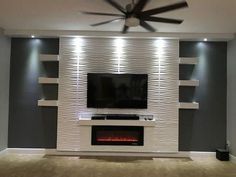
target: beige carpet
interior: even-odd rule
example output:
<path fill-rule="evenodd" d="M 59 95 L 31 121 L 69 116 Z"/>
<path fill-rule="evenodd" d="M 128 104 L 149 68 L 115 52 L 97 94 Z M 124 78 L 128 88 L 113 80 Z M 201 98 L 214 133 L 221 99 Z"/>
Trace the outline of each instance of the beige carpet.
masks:
<path fill-rule="evenodd" d="M 236 177 L 236 164 L 229 162 L 222 162 L 218 161 L 213 158 L 196 158 L 192 159 L 182 158 L 166 158 L 144 159 L 118 158 L 113 157 L 107 158 L 86 158 L 84 157 L 80 158 L 76 157 L 48 156 L 44 157 L 39 155 L 2 155 L 0 158 L 0 177 Z"/>

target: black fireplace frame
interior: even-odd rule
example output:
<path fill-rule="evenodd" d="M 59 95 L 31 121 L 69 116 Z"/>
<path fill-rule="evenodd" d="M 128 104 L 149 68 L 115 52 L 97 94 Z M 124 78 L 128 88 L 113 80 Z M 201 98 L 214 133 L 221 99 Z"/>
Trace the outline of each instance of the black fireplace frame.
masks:
<path fill-rule="evenodd" d="M 92 134 L 91 141 L 91 145 L 101 145 L 118 146 L 143 146 L 144 144 L 144 127 L 140 126 L 92 126 L 91 131 L 91 136 Z M 119 130 L 130 131 L 139 131 L 140 133 L 138 139 L 140 141 L 136 142 L 123 142 L 125 141 L 119 142 L 100 142 L 95 139 L 97 139 L 96 135 L 97 136 L 96 132 L 100 130 L 105 131 Z"/>

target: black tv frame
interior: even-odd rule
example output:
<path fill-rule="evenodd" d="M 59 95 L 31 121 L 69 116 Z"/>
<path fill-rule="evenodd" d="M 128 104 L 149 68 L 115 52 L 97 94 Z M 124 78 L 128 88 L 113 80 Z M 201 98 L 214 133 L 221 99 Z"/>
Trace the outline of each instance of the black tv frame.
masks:
<path fill-rule="evenodd" d="M 102 108 L 117 109 L 147 109 L 148 105 L 148 74 L 139 74 L 123 73 L 119 74 L 121 73 L 87 73 L 87 108 Z M 88 104 L 88 100 L 89 96 L 88 94 L 89 90 L 89 79 L 88 81 L 89 75 L 130 75 L 128 76 L 137 75 L 142 75 L 146 77 L 146 83 L 147 81 L 146 88 L 146 102 L 145 106 L 141 107 L 117 107 L 119 106 L 115 107 L 111 106 L 112 107 L 102 106 L 92 106 Z"/>

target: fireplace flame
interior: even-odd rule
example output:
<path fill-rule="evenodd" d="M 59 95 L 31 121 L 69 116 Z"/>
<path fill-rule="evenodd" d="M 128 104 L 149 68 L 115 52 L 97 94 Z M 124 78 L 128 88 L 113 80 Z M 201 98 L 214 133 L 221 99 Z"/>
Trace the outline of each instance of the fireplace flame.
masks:
<path fill-rule="evenodd" d="M 101 142 L 138 142 L 138 139 L 134 137 L 100 137 L 96 139 L 98 140 L 96 141 Z"/>

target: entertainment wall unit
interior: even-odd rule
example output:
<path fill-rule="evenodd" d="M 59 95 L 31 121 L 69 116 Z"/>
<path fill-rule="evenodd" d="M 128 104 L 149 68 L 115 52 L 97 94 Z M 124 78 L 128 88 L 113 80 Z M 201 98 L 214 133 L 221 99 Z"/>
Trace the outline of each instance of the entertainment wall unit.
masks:
<path fill-rule="evenodd" d="M 179 103 L 178 99 L 180 86 L 188 86 L 194 87 L 199 85 L 199 80 L 179 80 L 179 64 L 189 65 L 193 65 L 197 64 L 197 58 L 179 58 L 179 40 L 139 39 L 99 38 L 86 38 L 64 37 L 60 39 L 60 48 L 59 55 L 41 55 L 39 59 L 43 62 L 59 62 L 59 78 L 39 78 L 39 84 L 58 84 L 59 89 L 58 100 L 38 100 L 38 106 L 58 106 L 57 151 L 81 151 L 126 152 L 178 152 L 178 109 L 199 109 L 198 103 Z M 88 73 L 133 74 L 148 74 L 148 96 L 146 109 L 98 108 L 87 108 L 87 77 Z M 111 120 L 92 120 L 93 115 L 123 115 L 125 114 L 136 115 L 140 116 L 138 120 L 125 120 L 121 119 Z M 112 127 L 115 133 L 110 132 Z M 112 134 L 108 137 L 102 136 Z M 110 143 L 115 140 L 115 143 Z"/>

